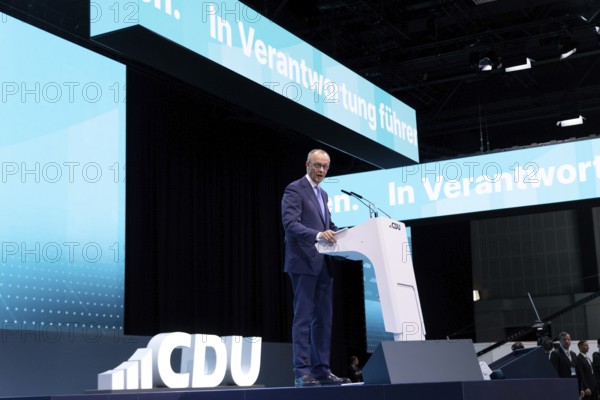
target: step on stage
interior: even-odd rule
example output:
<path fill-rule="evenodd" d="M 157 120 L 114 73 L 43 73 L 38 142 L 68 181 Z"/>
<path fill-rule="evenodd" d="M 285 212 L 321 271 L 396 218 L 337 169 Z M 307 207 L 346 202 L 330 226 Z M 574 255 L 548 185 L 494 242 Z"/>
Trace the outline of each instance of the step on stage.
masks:
<path fill-rule="evenodd" d="M 35 397 L 36 400 L 228 400 L 362 400 L 418 399 L 471 400 L 528 400 L 535 399 L 554 400 L 577 399 L 577 380 L 565 379 L 515 379 L 513 380 L 501 380 L 470 382 L 451 382 L 408 384 L 354 384 L 339 386 L 299 388 L 245 388 L 206 390 L 173 391 L 160 390 L 104 393 L 59 396 Z"/>

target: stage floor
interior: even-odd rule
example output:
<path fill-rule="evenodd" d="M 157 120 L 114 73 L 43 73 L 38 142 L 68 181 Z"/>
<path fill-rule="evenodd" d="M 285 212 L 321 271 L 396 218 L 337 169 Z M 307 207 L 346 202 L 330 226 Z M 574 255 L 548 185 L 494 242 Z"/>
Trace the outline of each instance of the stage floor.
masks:
<path fill-rule="evenodd" d="M 24 397 L 5 397 L 4 399 L 71 400 L 308 400 L 355 400 L 426 399 L 463 400 L 529 400 L 533 399 L 556 400 L 577 399 L 577 381 L 570 379 L 516 379 L 472 382 L 452 382 L 409 384 L 390 384 L 386 385 L 356 384 L 337 386 L 302 388 L 285 387 L 281 388 L 224 388 L 180 391 L 160 389 L 149 391 L 137 391 L 101 392 L 71 395 Z"/>

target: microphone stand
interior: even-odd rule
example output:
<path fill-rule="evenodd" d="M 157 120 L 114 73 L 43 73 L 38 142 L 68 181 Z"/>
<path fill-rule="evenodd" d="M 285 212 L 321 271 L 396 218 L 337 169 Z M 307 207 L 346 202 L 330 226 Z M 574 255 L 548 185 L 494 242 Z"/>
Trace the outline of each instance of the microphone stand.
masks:
<path fill-rule="evenodd" d="M 370 218 L 375 218 L 379 216 L 378 211 L 382 212 L 385 215 L 389 218 L 392 219 L 390 215 L 385 212 L 378 207 L 372 202 L 360 195 L 354 192 L 349 192 L 345 190 L 341 190 L 341 192 L 357 199 L 358 200 L 369 209 Z"/>

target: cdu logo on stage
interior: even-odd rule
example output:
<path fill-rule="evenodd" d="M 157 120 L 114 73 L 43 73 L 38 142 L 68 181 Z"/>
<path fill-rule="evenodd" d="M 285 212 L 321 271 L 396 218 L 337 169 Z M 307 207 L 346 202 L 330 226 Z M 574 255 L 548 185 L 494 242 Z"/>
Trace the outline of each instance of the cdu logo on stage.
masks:
<path fill-rule="evenodd" d="M 241 386 L 252 386 L 257 380 L 260 369 L 261 347 L 262 339 L 258 337 L 229 336 L 222 338 L 216 335 L 190 334 L 179 332 L 159 334 L 153 337 L 146 348 L 137 349 L 131 357 L 114 369 L 98 374 L 98 390 L 122 390 L 151 389 L 155 387 L 164 387 L 176 389 L 216 387 L 223 383 Z M 171 362 L 171 357 L 175 349 L 181 349 L 180 372 L 175 371 Z"/>

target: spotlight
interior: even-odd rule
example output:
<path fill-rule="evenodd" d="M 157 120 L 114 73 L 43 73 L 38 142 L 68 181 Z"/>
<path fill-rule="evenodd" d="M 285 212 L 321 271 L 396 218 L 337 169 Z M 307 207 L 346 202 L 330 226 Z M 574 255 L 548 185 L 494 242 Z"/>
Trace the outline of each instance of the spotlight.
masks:
<path fill-rule="evenodd" d="M 562 43 L 561 47 L 560 48 L 561 55 L 560 60 L 561 60 L 565 59 L 573 54 L 577 51 L 577 43 L 571 39 L 565 39 Z"/>
<path fill-rule="evenodd" d="M 493 69 L 493 65 L 491 60 L 487 57 L 484 57 L 480 59 L 478 65 L 478 69 L 481 71 L 490 71 Z"/>
<path fill-rule="evenodd" d="M 472 68 L 478 71 L 490 71 L 497 68 L 500 68 L 502 65 L 501 61 L 497 55 L 494 51 L 487 51 L 482 53 L 478 52 L 471 53 L 470 60 Z"/>
<path fill-rule="evenodd" d="M 524 63 L 517 64 L 513 64 L 509 66 L 506 67 L 505 70 L 507 72 L 512 72 L 521 70 L 530 69 L 532 66 L 531 62 L 534 61 L 532 62 L 536 61 L 529 58 L 527 56 Z M 507 62 L 506 65 L 508 65 L 509 64 Z"/>
<path fill-rule="evenodd" d="M 591 23 L 600 12 L 600 8 L 596 7 L 592 7 L 588 6 L 585 11 L 580 14 L 579 16 L 583 21 L 587 23 Z"/>
<path fill-rule="evenodd" d="M 562 127 L 566 127 L 578 125 L 584 124 L 583 123 L 585 119 L 582 115 L 579 115 L 578 117 L 570 119 L 562 120 L 557 122 L 557 126 Z"/>

